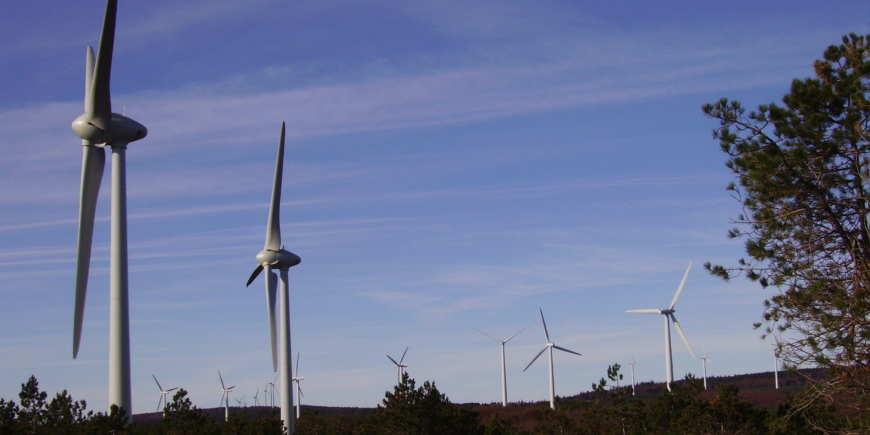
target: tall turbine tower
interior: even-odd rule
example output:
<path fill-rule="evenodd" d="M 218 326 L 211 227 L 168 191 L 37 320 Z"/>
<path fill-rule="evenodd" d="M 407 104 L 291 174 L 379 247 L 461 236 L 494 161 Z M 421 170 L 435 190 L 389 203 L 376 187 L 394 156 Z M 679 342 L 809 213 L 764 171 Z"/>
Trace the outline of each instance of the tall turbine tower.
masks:
<path fill-rule="evenodd" d="M 632 313 L 645 313 L 660 314 L 664 316 L 665 336 L 665 350 L 666 366 L 667 386 L 670 391 L 673 380 L 672 348 L 671 343 L 670 323 L 673 322 L 674 325 L 693 358 L 696 359 L 690 345 L 674 315 L 674 308 L 680 296 L 692 266 L 691 262 L 668 309 L 651 309 L 629 310 L 625 312 Z"/>
<path fill-rule="evenodd" d="M 159 410 L 164 409 L 167 403 L 166 400 L 166 395 L 170 392 L 177 389 L 179 387 L 172 388 L 164 391 L 154 375 L 152 373 L 152 376 L 160 391 L 161 395 L 159 401 L 158 399 L 158 404 L 157 411 L 161 411 Z M 165 417 L 165 410 L 162 415 Z M 163 408 L 161 408 L 161 401 L 163 405 Z"/>
<path fill-rule="evenodd" d="M 300 418 L 301 412 L 301 399 L 302 395 L 301 388 L 301 381 L 304 380 L 304 377 L 299 377 L 299 358 L 301 354 L 297 353 L 296 375 L 292 379 L 296 384 L 296 419 Z"/>
<path fill-rule="evenodd" d="M 136 121 L 111 111 L 110 80 L 117 7 L 117 0 L 108 0 L 96 60 L 91 47 L 87 48 L 84 113 L 73 121 L 72 129 L 82 140 L 83 150 L 77 254 L 73 341 L 73 358 L 77 358 L 80 342 L 86 297 L 96 206 L 105 163 L 105 145 L 112 148 L 111 200 L 110 283 L 109 404 L 118 406 L 126 410 L 128 422 L 132 420 L 129 326 L 125 152 L 128 144 L 147 136 L 147 129 Z"/>
<path fill-rule="evenodd" d="M 541 316 L 546 339 L 547 341 L 545 348 L 540 351 L 526 367 L 523 371 L 524 372 L 538 359 L 543 352 L 549 350 L 549 381 L 550 407 L 555 410 L 554 374 L 553 371 L 553 353 L 552 349 L 554 348 L 577 355 L 581 355 L 581 354 L 556 345 L 550 341 L 542 310 L 539 308 Z"/>
<path fill-rule="evenodd" d="M 529 327 L 528 325 L 527 327 L 504 340 L 498 339 L 482 331 L 475 329 L 479 332 L 496 341 L 500 343 L 501 349 L 501 361 L 502 383 L 502 395 L 503 407 L 507 406 L 506 376 L 505 353 L 505 344 L 517 335 Z"/>
<path fill-rule="evenodd" d="M 402 375 L 404 372 L 404 368 L 407 368 L 407 365 L 402 364 L 404 358 L 408 350 L 407 346 L 399 362 L 396 362 L 393 358 L 388 355 L 387 356 L 396 367 L 397 369 L 397 376 L 398 378 L 397 385 L 400 385 L 402 380 Z"/>
<path fill-rule="evenodd" d="M 631 367 L 632 390 L 632 395 L 636 394 L 635 373 L 635 366 L 636 364 L 634 356 L 632 354 L 632 362 L 630 363 Z"/>
<path fill-rule="evenodd" d="M 301 262 L 300 257 L 284 249 L 281 243 L 280 218 L 279 214 L 280 208 L 284 153 L 285 131 L 285 123 L 282 123 L 272 193 L 271 204 L 267 224 L 265 248 L 256 255 L 257 266 L 247 282 L 248 287 L 260 273 L 265 270 L 265 284 L 271 337 L 273 370 L 277 370 L 277 360 L 276 353 L 280 353 L 280 382 L 281 418 L 288 434 L 295 433 L 295 422 L 292 416 L 293 402 L 291 388 L 291 346 L 289 308 L 289 295 L 288 270 Z M 279 303 L 280 323 L 280 350 L 276 349 L 275 300 L 278 281 L 274 269 L 280 270 L 280 299 Z"/>

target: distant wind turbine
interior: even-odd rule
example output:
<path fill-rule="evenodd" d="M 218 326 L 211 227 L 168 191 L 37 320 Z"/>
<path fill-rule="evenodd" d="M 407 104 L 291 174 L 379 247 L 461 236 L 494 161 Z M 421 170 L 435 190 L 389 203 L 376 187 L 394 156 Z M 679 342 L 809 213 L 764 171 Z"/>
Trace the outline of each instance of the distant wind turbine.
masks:
<path fill-rule="evenodd" d="M 227 388 L 224 383 L 221 375 L 219 370 L 219 377 L 221 382 L 222 388 L 222 395 L 221 404 L 225 405 L 225 421 L 228 421 L 229 393 L 229 392 L 233 392 L 234 386 Z"/>
<path fill-rule="evenodd" d="M 707 375 L 706 366 L 709 359 L 706 355 L 706 351 L 704 347 L 703 353 L 704 351 L 704 355 L 702 358 L 703 374 L 703 378 L 704 390 L 707 390 Z"/>
<path fill-rule="evenodd" d="M 505 344 L 517 335 L 522 332 L 530 326 L 530 325 L 504 340 L 498 339 L 486 333 L 475 328 L 475 330 L 500 343 L 501 351 L 501 361 L 502 383 L 502 395 L 503 407 L 507 406 L 506 374 L 505 355 Z"/>
<path fill-rule="evenodd" d="M 397 373 L 398 381 L 397 385 L 401 384 L 402 379 L 402 375 L 404 372 L 404 368 L 408 367 L 402 363 L 408 350 L 407 346 L 399 362 L 396 362 L 393 358 L 388 355 L 387 356 L 397 368 Z"/>
<path fill-rule="evenodd" d="M 258 395 L 260 390 L 257 388 L 254 396 L 253 397 L 255 402 L 255 406 L 259 406 Z"/>
<path fill-rule="evenodd" d="M 166 395 L 170 392 L 177 389 L 179 387 L 172 388 L 164 391 L 154 375 L 152 373 L 152 377 L 157 385 L 161 393 L 160 398 L 158 401 L 158 405 L 157 410 L 160 411 L 161 407 L 161 401 L 163 405 L 163 409 L 165 409 L 166 403 Z M 165 416 L 165 410 L 162 415 Z"/>
<path fill-rule="evenodd" d="M 274 398 L 274 392 L 276 388 L 276 383 L 278 378 L 277 374 L 275 378 L 272 382 L 267 382 L 267 387 L 269 391 L 266 393 L 270 394 L 271 407 L 275 407 Z"/>
<path fill-rule="evenodd" d="M 298 376 L 299 372 L 299 358 L 301 354 L 297 353 L 296 375 L 292 379 L 296 384 L 296 417 L 297 419 L 300 418 L 301 410 L 301 398 L 303 395 L 301 389 L 301 382 L 305 378 Z"/>
<path fill-rule="evenodd" d="M 632 313 L 645 313 L 660 314 L 664 316 L 665 330 L 665 350 L 666 364 L 667 386 L 670 392 L 673 379 L 672 347 L 671 342 L 670 324 L 672 321 L 674 325 L 693 358 L 696 359 L 690 345 L 674 315 L 674 308 L 681 294 L 692 266 L 691 262 L 668 309 L 651 309 L 629 310 L 625 312 Z"/>
<path fill-rule="evenodd" d="M 632 395 L 636 394 L 635 373 L 635 366 L 636 364 L 634 356 L 632 354 L 632 362 L 630 363 L 631 367 L 631 371 L 632 389 Z"/>
<path fill-rule="evenodd" d="M 577 355 L 581 355 L 581 354 L 565 348 L 556 345 L 552 342 L 550 340 L 548 332 L 542 311 L 539 307 L 544 331 L 547 342 L 545 346 L 532 360 L 523 371 L 524 373 L 544 352 L 549 350 L 549 382 L 550 404 L 551 409 L 555 409 L 554 373 L 553 372 L 553 353 L 552 349 L 554 348 Z"/>
<path fill-rule="evenodd" d="M 778 358 L 775 351 L 773 352 L 774 358 L 774 364 L 775 384 L 775 389 L 779 389 L 778 374 L 779 366 L 778 362 Z"/>

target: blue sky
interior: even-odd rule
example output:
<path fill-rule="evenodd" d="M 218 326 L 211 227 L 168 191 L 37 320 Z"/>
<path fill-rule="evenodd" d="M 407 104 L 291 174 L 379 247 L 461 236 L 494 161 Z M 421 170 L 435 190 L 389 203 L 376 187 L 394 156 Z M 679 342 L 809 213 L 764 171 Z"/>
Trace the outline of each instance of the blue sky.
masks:
<path fill-rule="evenodd" d="M 500 401 L 499 346 L 472 328 L 505 338 L 531 324 L 507 345 L 509 401 L 547 399 L 546 363 L 520 371 L 545 343 L 537 308 L 543 309 L 554 342 L 584 355 L 555 354 L 556 395 L 584 392 L 616 361 L 625 367 L 635 355 L 638 380 L 665 380 L 662 319 L 623 311 L 667 306 L 689 262 L 695 263 L 676 313 L 698 357 L 706 346 L 711 376 L 771 370 L 771 348 L 750 325 L 761 318 L 765 291 L 741 279 L 726 283 L 704 273 L 702 262 L 735 263 L 743 244 L 725 238 L 730 218 L 741 210 L 724 188 L 731 178 L 700 105 L 726 96 L 752 106 L 781 99 L 792 78 L 812 75 L 811 62 L 844 34 L 870 31 L 870 5 L 858 1 L 816 2 L 573 2 L 557 1 L 315 2 L 194 0 L 183 2 L 120 0 L 112 80 L 113 108 L 148 126 L 149 136 L 128 148 L 131 328 L 134 413 L 154 411 L 159 394 L 152 373 L 167 387 L 184 387 L 198 407 L 216 407 L 221 396 L 217 370 L 247 401 L 272 378 L 263 281 L 244 288 L 263 242 L 280 122 L 288 123 L 282 214 L 284 244 L 304 261 L 290 271 L 293 354 L 300 351 L 305 405 L 375 406 L 395 381 L 395 370 L 386 357 L 407 351 L 408 372 L 419 381 L 432 380 L 455 402 Z M 97 44 L 105 4 L 90 1 L 37 1 L 0 4 L 0 242 L 0 397 L 16 399 L 21 384 L 33 373 L 50 393 L 65 389 L 97 411 L 108 406 L 108 177 L 101 192 L 81 352 L 71 360 L 74 260 L 81 150 L 69 123 L 82 112 L 85 46 Z M 675 336 L 675 376 L 702 370 Z"/>

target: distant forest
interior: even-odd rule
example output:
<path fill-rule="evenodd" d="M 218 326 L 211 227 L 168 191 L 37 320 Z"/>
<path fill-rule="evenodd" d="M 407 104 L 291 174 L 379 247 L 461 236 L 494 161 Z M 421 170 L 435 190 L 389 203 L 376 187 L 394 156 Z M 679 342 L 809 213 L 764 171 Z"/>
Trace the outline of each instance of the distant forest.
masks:
<path fill-rule="evenodd" d="M 592 386 L 591 391 L 570 397 L 557 398 L 555 411 L 546 402 L 501 404 L 454 404 L 428 380 L 421 387 L 406 373 L 401 383 L 387 392 L 378 408 L 339 408 L 304 406 L 301 418 L 296 421 L 296 435 L 431 435 L 661 434 L 822 434 L 817 426 L 842 428 L 842 433 L 867 433 L 870 419 L 847 408 L 831 406 L 806 406 L 801 398 L 813 389 L 816 383 L 828 381 L 827 370 L 819 369 L 781 373 L 779 389 L 774 389 L 773 372 L 726 377 L 708 378 L 708 390 L 704 390 L 702 381 L 690 375 L 682 381 L 674 383 L 670 392 L 663 383 L 641 382 L 635 391 L 625 383 L 619 364 L 608 367 L 607 376 Z M 191 403 L 185 390 L 179 389 L 162 413 L 137 414 L 132 424 L 126 424 L 125 412 L 115 407 L 108 413 L 87 412 L 85 401 L 75 401 L 65 390 L 48 401 L 48 393 L 39 391 L 37 378 L 31 377 L 22 387 L 18 402 L 0 398 L 0 434 L 240 434 L 282 434 L 282 426 L 277 407 L 231 407 L 229 421 L 224 421 L 224 408 L 200 409 Z M 856 401 L 867 399 L 855 396 Z"/>

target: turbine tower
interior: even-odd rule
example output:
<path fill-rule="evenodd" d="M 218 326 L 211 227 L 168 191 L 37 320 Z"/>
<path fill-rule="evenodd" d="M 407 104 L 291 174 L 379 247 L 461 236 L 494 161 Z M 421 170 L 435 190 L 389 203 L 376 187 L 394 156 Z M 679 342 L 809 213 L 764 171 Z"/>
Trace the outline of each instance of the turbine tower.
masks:
<path fill-rule="evenodd" d="M 636 364 L 634 356 L 632 354 L 632 362 L 630 363 L 631 367 L 632 390 L 632 392 L 633 397 L 636 393 L 635 374 L 635 366 Z"/>
<path fill-rule="evenodd" d="M 691 262 L 668 309 L 651 309 L 629 310 L 625 312 L 632 313 L 645 313 L 660 314 L 664 316 L 665 336 L 665 350 L 666 366 L 667 386 L 670 392 L 673 381 L 673 369 L 670 324 L 672 321 L 674 325 L 693 358 L 696 359 L 690 345 L 674 315 L 674 308 L 681 294 L 692 266 Z"/>
<path fill-rule="evenodd" d="M 393 358 L 388 355 L 387 356 L 396 367 L 397 369 L 397 374 L 398 380 L 397 385 L 400 385 L 402 380 L 402 374 L 404 373 L 404 369 L 407 365 L 402 364 L 404 358 L 407 352 L 408 348 L 407 347 L 398 363 Z"/>
<path fill-rule="evenodd" d="M 273 186 L 270 210 L 267 223 L 265 248 L 256 255 L 257 266 L 247 282 L 248 287 L 260 273 L 265 269 L 265 284 L 272 351 L 273 370 L 278 371 L 278 361 L 277 354 L 280 353 L 280 382 L 281 418 L 288 435 L 295 432 L 295 421 L 291 418 L 293 405 L 292 393 L 291 350 L 288 270 L 301 262 L 300 257 L 284 249 L 281 243 L 280 218 L 280 208 L 284 153 L 285 131 L 285 123 L 282 122 Z M 280 270 L 280 299 L 279 303 L 280 323 L 280 350 L 276 345 L 275 302 L 278 280 L 273 270 Z"/>
<path fill-rule="evenodd" d="M 166 395 L 170 392 L 177 389 L 179 387 L 172 388 L 164 391 L 154 375 L 152 373 L 152 377 L 157 385 L 159 389 L 161 394 L 158 403 L 157 411 L 160 411 L 161 407 L 161 401 L 163 405 L 164 410 L 167 403 L 166 400 Z M 165 417 L 165 410 L 162 415 Z"/>
<path fill-rule="evenodd" d="M 501 360 L 502 382 L 502 397 L 503 407 L 507 406 L 506 376 L 505 353 L 505 344 L 517 335 L 522 332 L 530 326 L 530 324 L 522 330 L 516 333 L 505 340 L 501 340 L 494 337 L 482 331 L 475 329 L 475 330 L 500 343 L 501 349 Z"/>
<path fill-rule="evenodd" d="M 577 355 L 583 355 L 581 354 L 556 345 L 552 342 L 550 340 L 542 311 L 539 307 L 544 331 L 547 342 L 545 346 L 532 360 L 523 371 L 524 373 L 545 351 L 549 350 L 549 381 L 550 405 L 551 409 L 555 410 L 554 374 L 553 371 L 553 348 Z"/>
<path fill-rule="evenodd" d="M 774 356 L 774 364 L 775 384 L 775 389 L 779 389 L 778 372 L 779 369 L 778 358 L 775 351 L 773 354 Z"/>
<path fill-rule="evenodd" d="M 80 343 L 89 271 L 96 205 L 105 164 L 105 146 L 112 148 L 111 198 L 110 281 L 109 385 L 109 404 L 118 406 L 126 410 L 128 422 L 132 421 L 132 405 L 129 332 L 127 235 L 126 200 L 126 179 L 125 156 L 127 145 L 146 136 L 148 130 L 136 121 L 111 111 L 110 81 L 118 0 L 108 0 L 96 60 L 91 47 L 87 47 L 84 109 L 84 113 L 73 121 L 72 129 L 82 140 L 83 151 L 78 234 L 73 339 L 73 359 L 77 357 Z"/>
<path fill-rule="evenodd" d="M 229 392 L 233 392 L 234 386 L 227 388 L 224 383 L 221 375 L 219 371 L 219 377 L 221 382 L 222 388 L 222 395 L 221 404 L 225 406 L 225 421 L 228 421 L 229 411 L 228 413 L 229 401 Z"/>
<path fill-rule="evenodd" d="M 707 374 L 706 367 L 707 363 L 710 359 L 706 356 L 706 351 L 704 348 L 704 354 L 702 358 L 703 376 L 703 380 L 704 390 L 707 390 Z"/>
<path fill-rule="evenodd" d="M 296 384 L 296 419 L 300 418 L 301 412 L 301 398 L 303 395 L 301 389 L 301 381 L 304 380 L 304 377 L 299 377 L 299 358 L 301 354 L 297 353 L 296 375 L 292 379 Z"/>

